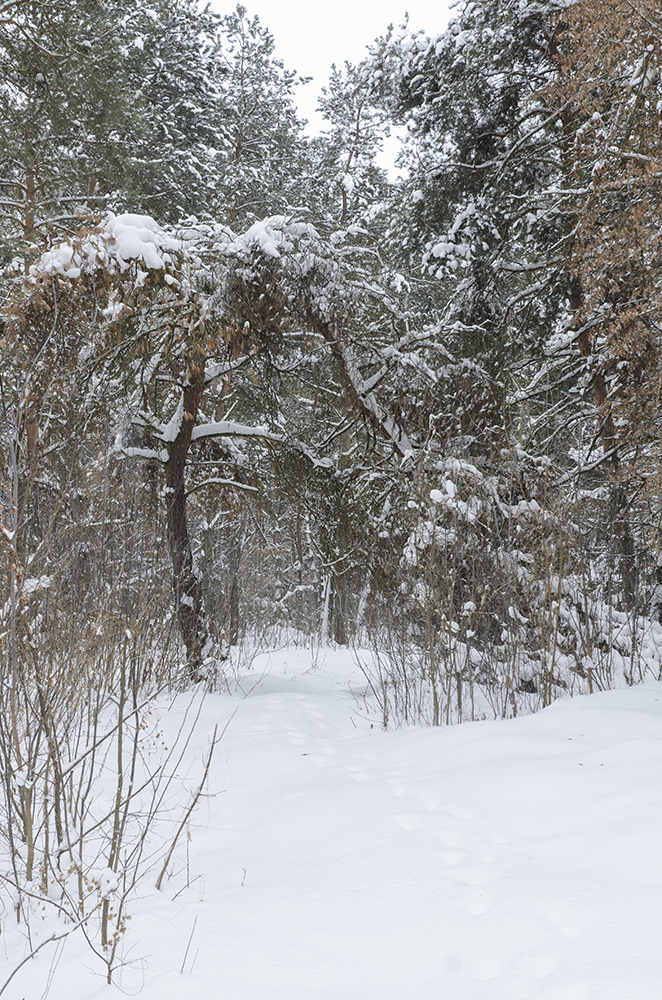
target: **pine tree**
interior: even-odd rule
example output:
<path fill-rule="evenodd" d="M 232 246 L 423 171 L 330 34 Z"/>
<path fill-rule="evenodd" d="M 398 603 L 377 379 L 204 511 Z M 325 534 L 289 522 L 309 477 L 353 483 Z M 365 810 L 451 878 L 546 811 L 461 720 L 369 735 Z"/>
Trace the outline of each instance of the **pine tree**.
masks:
<path fill-rule="evenodd" d="M 0 160 L 3 166 L 2 199 L 5 239 L 41 244 L 52 232 L 74 227 L 80 215 L 106 208 L 143 212 L 174 220 L 192 212 L 209 212 L 219 145 L 223 146 L 222 119 L 228 109 L 216 58 L 216 20 L 199 12 L 193 0 L 159 1 L 130 13 L 116 0 L 76 0 L 43 4 L 31 1 L 17 8 L 12 20 L 0 26 L 0 63 L 1 93 Z"/>
<path fill-rule="evenodd" d="M 374 54 L 356 66 L 346 63 L 343 72 L 334 65 L 327 86 L 323 88 L 318 108 L 327 125 L 314 147 L 320 161 L 317 175 L 327 178 L 326 202 L 331 219 L 341 227 L 353 223 L 369 227 L 374 237 L 376 226 L 375 217 L 388 199 L 388 184 L 385 171 L 377 165 L 376 158 L 382 147 L 383 139 L 390 134 L 390 120 L 380 101 L 383 73 L 378 67 L 378 56 Z M 319 188 L 315 197 L 320 205 Z"/>
<path fill-rule="evenodd" d="M 213 179 L 209 192 L 209 212 L 216 219 L 238 229 L 263 216 L 284 212 L 289 205 L 299 205 L 300 178 L 305 162 L 305 143 L 294 99 L 295 89 L 300 81 L 296 71 L 287 70 L 274 56 L 274 38 L 256 17 L 250 18 L 244 7 L 238 5 L 235 11 L 220 19 L 215 37 L 214 62 L 215 78 L 223 93 L 223 107 L 213 165 Z"/>

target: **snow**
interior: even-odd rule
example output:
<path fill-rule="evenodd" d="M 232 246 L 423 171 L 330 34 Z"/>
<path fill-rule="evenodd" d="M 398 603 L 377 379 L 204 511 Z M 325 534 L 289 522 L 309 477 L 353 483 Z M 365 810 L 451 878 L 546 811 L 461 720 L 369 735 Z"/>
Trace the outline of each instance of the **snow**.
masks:
<path fill-rule="evenodd" d="M 346 172 L 341 175 L 340 183 L 341 181 L 341 187 L 347 194 L 351 194 L 353 192 L 355 185 L 354 179 L 350 173 Z"/>
<path fill-rule="evenodd" d="M 162 269 L 169 258 L 167 251 L 176 251 L 181 248 L 181 244 L 163 231 L 161 227 L 151 217 L 132 214 L 126 214 L 118 216 L 109 213 L 104 226 L 105 230 L 114 240 L 113 253 L 123 270 L 131 260 L 143 260 L 148 269 Z"/>
<path fill-rule="evenodd" d="M 28 578 L 23 581 L 22 588 L 23 594 L 27 595 L 42 589 L 46 589 L 50 588 L 52 577 L 43 574 L 40 578 Z"/>
<path fill-rule="evenodd" d="M 77 244 L 68 239 L 55 244 L 30 268 L 29 275 L 32 284 L 42 275 L 59 275 L 71 280 L 79 278 L 82 272 L 92 273 L 101 268 L 113 273 L 117 268 L 122 274 L 135 262 L 135 288 L 143 287 L 150 271 L 165 270 L 164 281 L 178 288 L 179 282 L 167 269 L 178 258 L 196 262 L 195 253 L 202 246 L 211 247 L 229 257 L 241 257 L 256 248 L 269 257 L 278 258 L 294 250 L 296 240 L 306 236 L 313 241 L 320 240 L 316 230 L 309 223 L 302 223 L 284 215 L 271 216 L 256 222 L 243 234 L 237 235 L 219 224 L 187 226 L 175 235 L 162 227 L 152 217 L 128 213 L 119 215 L 109 212 L 98 227 L 85 234 Z M 112 299 L 104 313 L 111 321 L 119 318 L 123 305 Z"/>
<path fill-rule="evenodd" d="M 168 424 L 160 426 L 160 430 L 155 435 L 166 443 L 171 443 L 175 441 L 181 429 L 184 415 L 184 399 L 183 392 L 180 393 L 178 404 Z"/>
<path fill-rule="evenodd" d="M 660 830 L 662 822 L 662 685 L 656 682 L 559 702 L 536 715 L 504 721 L 478 721 L 451 728 L 383 731 L 373 718 L 364 680 L 348 652 L 293 649 L 261 654 L 239 670 L 231 692 L 207 696 L 181 772 L 190 789 L 197 785 L 215 725 L 229 724 L 213 758 L 208 786 L 180 843 L 161 893 L 153 887 L 164 854 L 155 857 L 153 873 L 139 885 L 124 942 L 126 964 L 115 986 L 104 986 L 101 964 L 78 933 L 48 947 L 21 969 L 4 995 L 12 1000 L 42 997 L 52 974 L 48 1000 L 93 1000 L 139 994 L 142 1000 L 402 1000 L 651 1000 L 660 994 L 662 963 L 658 932 L 662 921 Z M 26 953 L 24 936 L 8 913 L 3 923 L 3 980 Z M 173 740 L 190 700 L 182 695 L 171 704 L 163 700 L 159 726 L 166 744 Z M 64 925 L 34 922 L 33 944 Z M 101 870 L 104 893 L 113 891 L 115 873 Z"/>
<path fill-rule="evenodd" d="M 225 436 L 258 437 L 276 441 L 281 441 L 282 437 L 269 431 L 267 427 L 260 425 L 255 426 L 247 425 L 233 421 L 219 421 L 202 424 L 193 429 L 191 440 L 197 440 L 208 437 Z"/>
<path fill-rule="evenodd" d="M 311 224 L 297 222 L 285 215 L 275 215 L 257 221 L 243 234 L 237 237 L 228 247 L 228 253 L 240 253 L 252 247 L 259 247 L 262 252 L 274 258 L 279 258 L 283 252 L 287 253 L 294 248 L 293 239 L 306 235 L 315 238 L 318 234 Z"/>
<path fill-rule="evenodd" d="M 161 270 L 173 260 L 172 252 L 182 252 L 183 242 L 168 233 L 151 217 L 133 214 L 116 215 L 109 211 L 98 231 L 88 233 L 79 247 L 74 246 L 68 239 L 56 244 L 31 266 L 29 274 L 33 282 L 41 272 L 50 275 L 58 274 L 73 280 L 79 277 L 83 271 L 91 273 L 99 267 L 119 267 L 120 272 L 124 272 L 132 261 L 140 261 L 148 270 Z M 112 301 L 105 313 L 112 319 L 118 317 L 123 305 Z M 144 283 L 147 273 L 138 268 L 136 286 L 141 287 Z"/>

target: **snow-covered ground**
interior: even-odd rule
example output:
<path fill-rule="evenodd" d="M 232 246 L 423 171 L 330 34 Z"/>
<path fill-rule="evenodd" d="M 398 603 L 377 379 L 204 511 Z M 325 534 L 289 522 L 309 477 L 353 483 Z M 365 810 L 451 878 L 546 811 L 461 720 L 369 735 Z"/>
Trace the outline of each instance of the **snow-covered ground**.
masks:
<path fill-rule="evenodd" d="M 190 749 L 190 788 L 197 784 L 215 723 L 222 725 L 237 711 L 215 753 L 205 794 L 190 822 L 161 893 L 153 887 L 158 868 L 141 883 L 123 943 L 126 962 L 114 986 L 105 985 L 102 967 L 78 933 L 65 939 L 61 951 L 49 944 L 13 978 L 2 1000 L 85 1000 L 139 993 L 143 1000 L 534 1000 L 654 1000 L 662 995 L 662 684 L 655 683 L 559 702 L 537 715 L 506 721 L 475 722 L 448 729 L 411 728 L 384 732 L 367 717 L 361 676 L 345 652 L 325 652 L 312 665 L 310 651 L 291 649 L 258 657 L 233 694 L 207 696 Z M 5 917 L 0 948 L 2 982 L 28 947 Z M 164 742 L 174 739 L 187 699 L 181 698 L 162 716 Z"/>

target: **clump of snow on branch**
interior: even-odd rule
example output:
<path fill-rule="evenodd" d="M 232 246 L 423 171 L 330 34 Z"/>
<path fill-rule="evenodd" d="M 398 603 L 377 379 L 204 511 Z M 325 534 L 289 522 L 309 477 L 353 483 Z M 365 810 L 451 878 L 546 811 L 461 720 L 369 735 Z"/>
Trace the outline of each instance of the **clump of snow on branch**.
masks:
<path fill-rule="evenodd" d="M 182 252 L 183 242 L 167 232 L 151 217 L 131 214 L 119 215 L 109 213 L 99 227 L 86 233 L 83 239 L 74 242 L 67 239 L 62 241 L 43 254 L 30 268 L 29 277 L 34 280 L 41 274 L 54 275 L 75 279 L 83 273 L 92 273 L 102 267 L 114 273 L 116 268 L 123 273 L 133 261 L 151 270 L 161 270 L 174 261 L 174 254 Z"/>
<path fill-rule="evenodd" d="M 294 250 L 298 238 L 320 239 L 313 226 L 282 215 L 272 216 L 256 222 L 243 234 L 237 236 L 225 227 L 197 224 L 188 226 L 180 233 L 175 234 L 164 229 L 150 216 L 131 214 L 116 215 L 109 212 L 99 227 L 91 230 L 80 240 L 64 239 L 42 255 L 30 268 L 29 276 L 33 281 L 40 275 L 58 275 L 72 279 L 101 268 L 114 272 L 117 267 L 122 274 L 132 262 L 149 270 L 164 270 L 174 263 L 177 256 L 194 255 L 199 248 L 213 249 L 229 256 L 239 256 L 256 247 L 269 257 L 277 258 Z M 146 274 L 138 272 L 138 284 L 144 283 Z"/>
<path fill-rule="evenodd" d="M 240 252 L 253 247 L 258 247 L 267 255 L 273 257 L 280 257 L 282 253 L 291 252 L 294 248 L 293 240 L 306 235 L 315 238 L 319 235 L 312 225 L 296 221 L 284 215 L 278 215 L 259 220 L 250 227 L 245 234 L 237 237 L 229 247 L 230 251 Z"/>
<path fill-rule="evenodd" d="M 168 234 L 151 217 L 131 214 L 116 216 L 111 214 L 107 217 L 104 227 L 105 232 L 112 237 L 112 253 L 123 271 L 131 260 L 142 260 L 149 269 L 161 269 L 172 260 L 169 251 L 179 252 L 182 247 L 181 242 Z"/>

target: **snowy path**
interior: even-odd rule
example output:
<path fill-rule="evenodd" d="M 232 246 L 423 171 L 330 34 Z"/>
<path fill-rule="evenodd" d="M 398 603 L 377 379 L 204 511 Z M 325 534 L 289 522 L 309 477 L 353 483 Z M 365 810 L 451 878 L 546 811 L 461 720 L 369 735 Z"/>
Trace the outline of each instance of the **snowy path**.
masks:
<path fill-rule="evenodd" d="M 558 703 L 539 715 L 506 722 L 473 723 L 450 729 L 410 729 L 385 733 L 363 720 L 347 683 L 353 668 L 341 654 L 329 654 L 324 668 L 310 672 L 309 653 L 293 651 L 272 656 L 266 677 L 241 704 L 216 755 L 207 797 L 191 822 L 189 888 L 184 888 L 185 847 L 180 852 L 179 871 L 159 894 L 146 885 L 143 898 L 133 903 L 127 943 L 137 967 L 124 969 L 122 986 L 148 1000 L 503 1000 L 653 1000 L 662 997 L 662 685 L 655 684 Z M 121 994 L 90 973 L 95 960 L 72 941 L 61 957 L 48 1000 L 84 1000 Z M 41 958 L 27 966 L 10 998 L 37 1000 L 43 995 L 50 960 Z M 211 696 L 200 720 L 200 757 L 216 721 L 224 722 L 239 703 L 231 696 Z M 176 710 L 166 719 L 166 729 L 177 725 Z M 184 972 L 179 973 L 192 931 Z"/>

